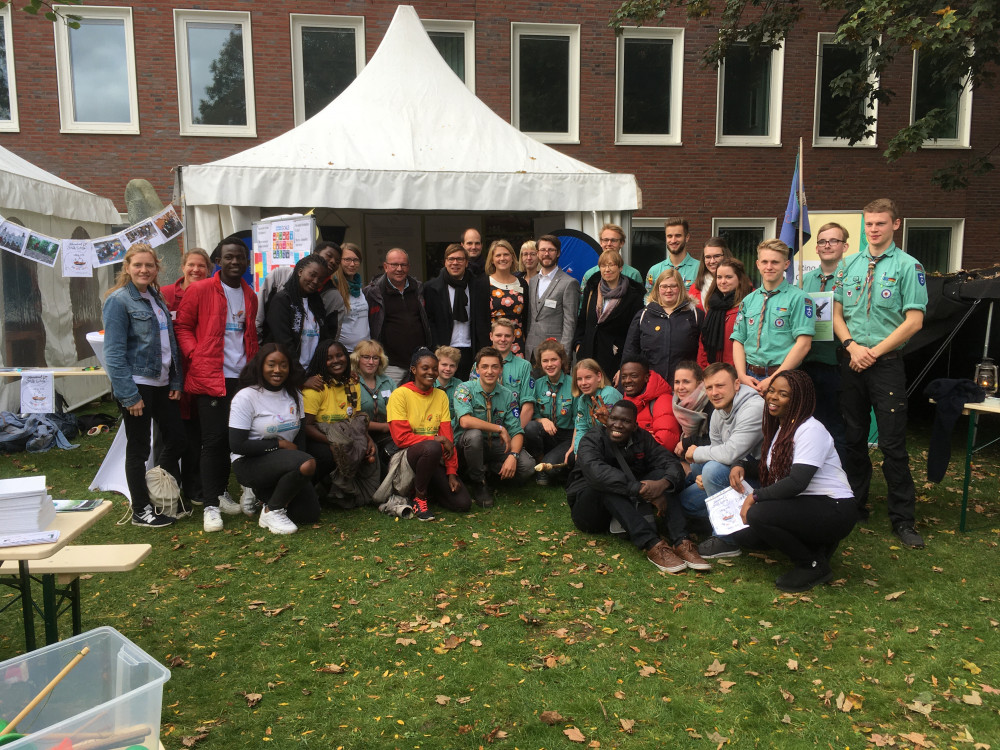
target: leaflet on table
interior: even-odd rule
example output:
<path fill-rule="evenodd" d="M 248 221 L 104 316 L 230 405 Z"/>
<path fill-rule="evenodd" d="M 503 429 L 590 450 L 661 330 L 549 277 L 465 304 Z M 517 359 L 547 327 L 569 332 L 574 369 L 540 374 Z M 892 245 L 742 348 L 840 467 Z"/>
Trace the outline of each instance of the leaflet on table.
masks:
<path fill-rule="evenodd" d="M 29 532 L 13 534 L 0 534 L 0 547 L 10 547 L 26 545 L 52 543 L 58 540 L 60 535 L 60 530 L 51 530 L 47 531 Z"/>
<path fill-rule="evenodd" d="M 53 500 L 53 502 L 56 512 L 65 512 L 88 511 L 100 506 L 103 501 L 102 499 L 72 500 L 61 499 L 59 500 Z"/>
<path fill-rule="evenodd" d="M 731 486 L 705 499 L 713 529 L 716 535 L 724 535 L 733 533 L 748 527 L 742 521 L 740 514 L 744 502 L 747 496 L 754 491 L 744 480 L 742 485 L 744 492 L 737 492 Z"/>
<path fill-rule="evenodd" d="M 54 384 L 53 372 L 23 372 L 21 378 L 21 387 L 20 391 L 21 401 L 21 413 L 55 413 Z"/>

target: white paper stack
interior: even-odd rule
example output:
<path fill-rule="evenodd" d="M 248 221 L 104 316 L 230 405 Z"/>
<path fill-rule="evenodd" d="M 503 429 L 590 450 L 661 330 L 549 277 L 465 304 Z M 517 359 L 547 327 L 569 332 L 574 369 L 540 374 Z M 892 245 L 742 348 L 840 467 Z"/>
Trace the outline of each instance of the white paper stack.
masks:
<path fill-rule="evenodd" d="M 57 516 L 51 496 L 46 492 L 46 481 L 44 475 L 12 479 L 0 480 L 0 530 L 7 534 L 25 533 L 42 531 L 52 524 Z"/>

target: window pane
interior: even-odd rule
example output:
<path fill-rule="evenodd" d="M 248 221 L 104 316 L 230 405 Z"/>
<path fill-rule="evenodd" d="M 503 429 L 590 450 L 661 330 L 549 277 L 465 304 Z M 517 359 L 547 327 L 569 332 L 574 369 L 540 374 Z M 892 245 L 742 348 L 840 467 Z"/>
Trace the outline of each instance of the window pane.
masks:
<path fill-rule="evenodd" d="M 432 41 L 444 59 L 460 79 L 465 82 L 465 35 L 461 32 L 449 32 L 433 31 L 428 33 Z"/>
<path fill-rule="evenodd" d="M 952 229 L 948 227 L 915 227 L 908 229 L 907 233 L 905 251 L 921 262 L 926 272 L 931 273 L 935 272 L 946 273 L 948 269 L 948 262 L 952 237 Z"/>
<path fill-rule="evenodd" d="M 655 227 L 643 227 L 633 228 L 631 244 L 631 264 L 645 275 L 652 266 L 664 260 L 667 253 L 663 225 Z"/>
<path fill-rule="evenodd" d="M 623 107 L 622 132 L 629 134 L 670 134 L 670 96 L 672 51 L 673 41 L 669 39 L 637 39 L 625 39 L 623 69 Z"/>
<path fill-rule="evenodd" d="M 242 26 L 238 24 L 216 23 L 187 23 L 188 45 L 188 60 L 190 75 L 192 119 L 193 124 L 218 125 L 246 125 L 247 121 Z"/>
<path fill-rule="evenodd" d="M 338 96 L 357 76 L 356 35 L 354 29 L 321 27 L 302 27 L 301 32 L 304 103 L 306 118 L 312 117 Z"/>
<path fill-rule="evenodd" d="M 756 270 L 757 247 L 764 238 L 764 229 L 758 226 L 751 227 L 720 227 L 717 234 L 726 240 L 734 257 L 742 261 L 748 273 L 755 283 L 759 285 L 759 275 Z"/>
<path fill-rule="evenodd" d="M 831 82 L 847 70 L 856 70 L 862 62 L 859 54 L 840 45 L 834 44 L 824 44 L 822 48 L 822 64 L 820 88 L 819 137 L 835 138 L 840 110 L 851 107 L 851 98 L 846 96 L 835 96 L 831 91 Z M 863 100 L 853 105 L 863 110 L 865 105 Z"/>
<path fill-rule="evenodd" d="M 934 64 L 933 57 L 917 54 L 917 80 L 915 102 L 915 119 L 920 119 L 933 109 L 942 108 L 946 110 L 936 128 L 930 130 L 929 137 L 933 139 L 956 139 L 959 135 L 958 111 L 961 88 L 954 84 L 932 79 Z"/>
<path fill-rule="evenodd" d="M 724 64 L 723 97 L 723 135 L 766 136 L 769 131 L 769 116 L 771 69 L 771 52 L 762 49 L 756 57 L 751 57 L 749 45 L 740 43 L 731 47 Z"/>
<path fill-rule="evenodd" d="M 128 76 L 125 21 L 116 19 L 81 18 L 79 29 L 69 29 L 69 52 L 71 72 L 74 118 L 75 122 L 130 122 L 130 90 Z"/>
<path fill-rule="evenodd" d="M 11 115 L 10 96 L 8 76 L 7 59 L 7 45 L 5 25 L 2 17 L 0 17 L 0 120 L 11 120 Z"/>
<path fill-rule="evenodd" d="M 565 36 L 522 35 L 519 40 L 519 126 L 522 131 L 544 133 L 565 133 L 569 131 L 570 38 Z"/>

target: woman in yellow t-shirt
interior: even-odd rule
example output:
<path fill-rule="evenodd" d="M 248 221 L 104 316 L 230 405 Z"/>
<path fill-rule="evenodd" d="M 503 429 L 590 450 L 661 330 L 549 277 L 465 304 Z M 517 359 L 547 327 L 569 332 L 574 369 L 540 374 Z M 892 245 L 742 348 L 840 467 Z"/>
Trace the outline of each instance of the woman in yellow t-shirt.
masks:
<path fill-rule="evenodd" d="M 330 440 L 319 426 L 364 418 L 360 409 L 360 384 L 351 371 L 349 355 L 344 344 L 330 339 L 320 342 L 307 370 L 308 385 L 303 392 L 304 422 L 308 451 L 317 461 L 316 480 L 322 482 L 330 478 L 329 498 L 338 506 L 347 508 L 370 504 L 379 482 L 379 467 L 374 443 L 364 430 L 360 431 L 367 441 L 366 451 L 358 456 L 353 466 L 338 465 L 331 448 Z M 319 389 L 311 387 L 322 383 Z"/>

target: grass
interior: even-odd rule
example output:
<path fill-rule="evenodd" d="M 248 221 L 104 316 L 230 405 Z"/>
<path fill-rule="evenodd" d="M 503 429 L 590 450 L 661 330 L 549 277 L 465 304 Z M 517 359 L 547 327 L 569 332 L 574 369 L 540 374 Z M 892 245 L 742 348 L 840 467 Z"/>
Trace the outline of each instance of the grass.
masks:
<path fill-rule="evenodd" d="M 161 532 L 114 524 L 115 512 L 84 536 L 83 543 L 154 541 L 154 552 L 137 572 L 95 576 L 83 583 L 85 628 L 110 624 L 173 670 L 164 692 L 161 737 L 166 748 L 282 745 L 358 748 L 596 747 L 649 748 L 676 741 L 691 747 L 865 747 L 1000 747 L 1000 660 L 996 452 L 978 454 L 968 533 L 957 533 L 965 422 L 958 427 L 952 472 L 941 485 L 922 487 L 924 443 L 911 445 L 919 491 L 918 528 L 928 540 L 927 550 L 901 550 L 889 532 L 883 501 L 843 544 L 835 561 L 836 582 L 803 595 L 781 595 L 772 584 L 786 563 L 755 555 L 717 563 L 711 575 L 658 573 L 637 550 L 619 540 L 576 533 L 559 490 L 532 486 L 499 496 L 496 509 L 460 516 L 443 512 L 434 524 L 393 520 L 370 509 L 324 513 L 323 522 L 292 537 L 276 538 L 243 517 L 227 517 L 224 533 L 205 535 L 197 516 Z M 83 438 L 77 451 L 0 457 L 0 477 L 22 472 L 46 474 L 56 496 L 82 497 L 111 440 L 107 437 Z M 23 650 L 18 613 L 8 613 L 0 640 L 0 661 Z M 874 497 L 885 496 L 877 471 Z"/>

